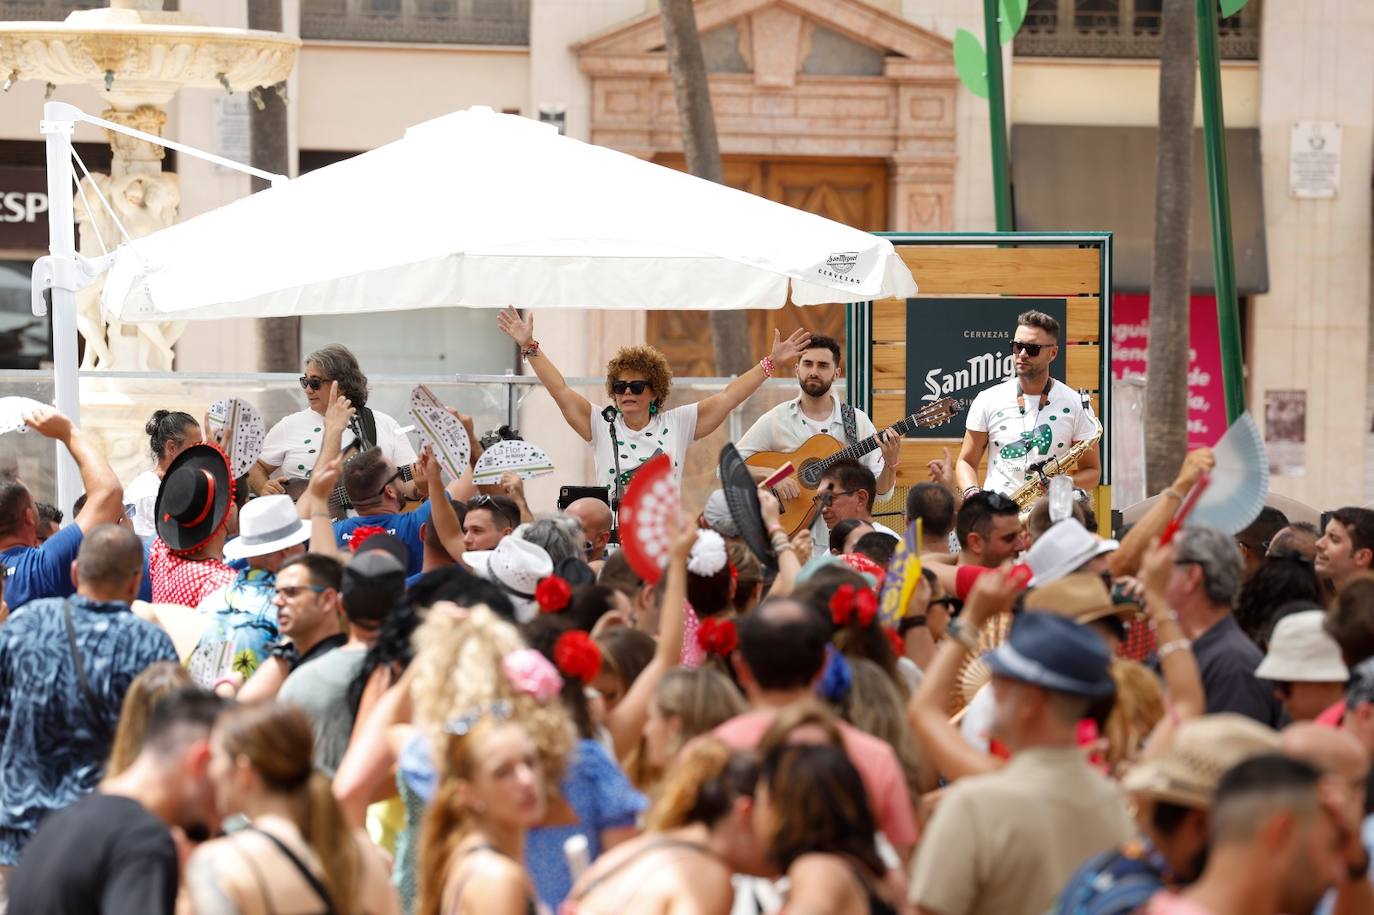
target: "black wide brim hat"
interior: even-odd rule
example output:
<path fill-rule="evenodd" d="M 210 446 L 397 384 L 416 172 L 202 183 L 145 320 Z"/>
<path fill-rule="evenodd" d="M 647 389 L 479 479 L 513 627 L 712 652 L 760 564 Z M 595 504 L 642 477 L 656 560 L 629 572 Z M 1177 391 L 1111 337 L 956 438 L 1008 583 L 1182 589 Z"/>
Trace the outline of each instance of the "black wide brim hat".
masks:
<path fill-rule="evenodd" d="M 233 499 L 234 483 L 228 459 L 216 445 L 203 443 L 189 446 L 176 457 L 164 475 L 155 504 L 156 533 L 174 552 L 192 552 L 204 545 L 226 524 Z"/>
<path fill-rule="evenodd" d="M 727 443 L 720 453 L 719 474 L 729 513 L 737 528 L 741 539 L 767 569 L 777 571 L 777 557 L 773 551 L 761 514 L 756 485 L 748 468 L 734 445 Z"/>

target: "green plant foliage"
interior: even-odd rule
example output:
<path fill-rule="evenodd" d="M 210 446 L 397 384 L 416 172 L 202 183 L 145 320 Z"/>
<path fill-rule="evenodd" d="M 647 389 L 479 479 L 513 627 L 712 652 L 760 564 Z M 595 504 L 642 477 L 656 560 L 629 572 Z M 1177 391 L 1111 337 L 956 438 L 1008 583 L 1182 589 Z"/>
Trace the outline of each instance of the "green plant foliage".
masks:
<path fill-rule="evenodd" d="M 1246 6 L 1248 0 L 1220 0 L 1220 4 L 1221 16 L 1224 18 L 1236 15 L 1240 10 Z"/>

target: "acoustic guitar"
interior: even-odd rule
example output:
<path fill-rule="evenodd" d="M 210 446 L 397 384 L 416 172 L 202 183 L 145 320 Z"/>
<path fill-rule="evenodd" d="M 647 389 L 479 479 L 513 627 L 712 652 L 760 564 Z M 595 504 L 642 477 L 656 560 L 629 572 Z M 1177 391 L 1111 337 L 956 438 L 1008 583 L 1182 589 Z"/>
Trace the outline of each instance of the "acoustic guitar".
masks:
<path fill-rule="evenodd" d="M 796 477 L 802 493 L 796 498 L 788 500 L 779 499 L 781 508 L 780 523 L 790 536 L 811 525 L 819 508 L 816 494 L 825 471 L 839 461 L 859 458 L 879 448 L 878 434 L 846 447 L 842 442 L 824 433 L 811 437 L 793 452 L 759 452 L 746 459 L 745 463 L 752 467 L 774 469 L 789 461 L 797 467 Z M 951 420 L 958 413 L 958 404 L 951 398 L 943 398 L 926 406 L 890 427 L 904 437 L 919 428 L 933 428 Z"/>

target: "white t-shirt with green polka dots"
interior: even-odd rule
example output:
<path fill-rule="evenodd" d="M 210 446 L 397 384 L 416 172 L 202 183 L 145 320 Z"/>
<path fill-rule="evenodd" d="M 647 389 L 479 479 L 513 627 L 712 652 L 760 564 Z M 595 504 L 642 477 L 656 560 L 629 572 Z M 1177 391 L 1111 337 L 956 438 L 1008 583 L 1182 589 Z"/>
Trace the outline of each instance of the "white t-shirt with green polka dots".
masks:
<path fill-rule="evenodd" d="M 1062 457 L 1074 443 L 1092 438 L 1096 431 L 1094 424 L 1083 409 L 1077 391 L 1058 380 L 1051 385 L 1048 403 L 1040 410 L 1041 395 L 1024 396 L 1024 413 L 1017 403 L 1018 380 L 1014 378 L 983 390 L 974 399 L 968 411 L 966 429 L 988 434 L 988 474 L 983 488 L 1010 495 L 1025 482 L 1028 467 L 1052 457 Z"/>
<path fill-rule="evenodd" d="M 293 479 L 307 478 L 317 461 L 323 433 L 324 416 L 307 409 L 284 417 L 269 430 L 265 438 L 260 459 L 265 465 L 280 467 L 280 475 Z M 399 467 L 412 464 L 418 459 L 415 450 L 395 419 L 374 409 L 377 443 L 389 460 Z M 354 437 L 351 431 L 345 430 L 341 443 L 345 449 Z"/>
<path fill-rule="evenodd" d="M 591 411 L 592 446 L 595 457 L 595 485 L 614 486 L 616 462 L 612 446 L 619 454 L 619 467 L 622 477 L 661 452 L 667 454 L 673 462 L 673 481 L 679 485 L 688 448 L 694 439 L 698 415 L 697 404 L 693 403 L 655 414 L 641 431 L 628 430 L 621 416 L 616 416 L 614 447 L 612 442 L 610 426 L 602 417 L 600 409 L 593 407 Z"/>

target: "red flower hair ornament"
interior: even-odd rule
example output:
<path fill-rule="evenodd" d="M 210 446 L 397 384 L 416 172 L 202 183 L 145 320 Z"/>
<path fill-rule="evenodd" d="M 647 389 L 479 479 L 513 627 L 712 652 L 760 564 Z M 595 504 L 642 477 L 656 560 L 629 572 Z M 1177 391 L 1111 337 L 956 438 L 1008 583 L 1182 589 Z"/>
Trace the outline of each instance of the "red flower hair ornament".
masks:
<path fill-rule="evenodd" d="M 904 640 L 898 630 L 894 628 L 889 627 L 884 630 L 890 641 L 895 655 L 899 658 L 904 657 L 906 648 Z"/>
<path fill-rule="evenodd" d="M 837 589 L 830 599 L 829 606 L 833 623 L 838 626 L 845 626 L 855 620 L 861 628 L 867 628 L 872 622 L 876 615 L 878 607 L 877 597 L 870 588 L 856 588 L 850 584 L 844 584 Z"/>
<path fill-rule="evenodd" d="M 554 659 L 560 673 L 567 677 L 575 678 L 588 685 L 596 676 L 601 668 L 602 656 L 599 648 L 587 633 L 581 630 L 573 630 L 562 634 L 554 645 Z"/>
<path fill-rule="evenodd" d="M 550 575 L 540 580 L 536 588 L 534 597 L 542 613 L 556 613 L 563 610 L 569 605 L 572 594 L 571 586 L 565 579 L 557 575 Z"/>
<path fill-rule="evenodd" d="M 350 552 L 356 552 L 365 541 L 375 536 L 387 533 L 386 529 L 379 526 L 363 525 L 354 529 L 349 535 L 347 541 Z"/>
<path fill-rule="evenodd" d="M 733 620 L 725 619 L 708 618 L 700 622 L 696 635 L 698 645 L 705 654 L 727 657 L 738 647 L 738 638 L 736 626 Z"/>

